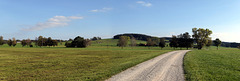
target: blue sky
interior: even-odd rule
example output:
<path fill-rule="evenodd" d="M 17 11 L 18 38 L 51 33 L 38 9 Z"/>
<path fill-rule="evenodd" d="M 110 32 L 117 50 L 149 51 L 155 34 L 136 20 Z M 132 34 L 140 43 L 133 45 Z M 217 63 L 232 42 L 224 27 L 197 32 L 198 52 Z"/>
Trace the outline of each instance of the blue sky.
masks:
<path fill-rule="evenodd" d="M 154 36 L 161 37 L 176 35 L 186 32 L 191 32 L 192 27 L 203 28 L 207 28 L 213 31 L 212 38 L 219 38 L 224 41 L 235 42 L 240 42 L 239 32 L 240 28 L 240 0 L 0 0 L 0 35 L 7 39 L 14 37 L 18 39 L 24 39 L 28 38 L 33 39 L 41 35 L 47 37 L 51 37 L 55 39 L 66 39 L 73 38 L 77 36 L 81 36 L 86 38 L 90 38 L 94 36 L 99 36 L 103 38 L 110 38 L 116 34 L 129 33 L 141 33 Z"/>

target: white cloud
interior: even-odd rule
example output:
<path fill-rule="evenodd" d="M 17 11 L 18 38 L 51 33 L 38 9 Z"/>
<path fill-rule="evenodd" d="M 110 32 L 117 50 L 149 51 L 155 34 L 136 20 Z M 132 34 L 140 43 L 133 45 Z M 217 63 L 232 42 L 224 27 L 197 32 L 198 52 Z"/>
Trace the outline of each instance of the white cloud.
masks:
<path fill-rule="evenodd" d="M 46 22 L 38 23 L 32 26 L 28 26 L 28 28 L 25 28 L 21 30 L 28 31 L 33 31 L 42 30 L 48 28 L 61 27 L 66 26 L 69 24 L 67 23 L 75 19 L 83 19 L 83 17 L 75 16 L 67 16 L 69 17 L 63 16 L 54 16 L 54 17 L 47 20 Z"/>
<path fill-rule="evenodd" d="M 112 10 L 112 8 L 107 8 L 105 7 L 101 9 L 90 10 L 90 12 L 104 12 Z"/>
<path fill-rule="evenodd" d="M 136 3 L 141 4 L 143 6 L 148 7 L 152 6 L 152 4 L 148 2 L 141 1 L 137 1 Z"/>

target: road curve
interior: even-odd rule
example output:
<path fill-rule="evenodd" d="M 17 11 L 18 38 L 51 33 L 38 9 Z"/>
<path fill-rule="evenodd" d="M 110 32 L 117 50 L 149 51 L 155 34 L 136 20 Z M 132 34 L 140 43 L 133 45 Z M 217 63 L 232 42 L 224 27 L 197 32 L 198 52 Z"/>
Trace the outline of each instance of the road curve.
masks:
<path fill-rule="evenodd" d="M 139 64 L 124 71 L 116 75 L 115 75 L 105 81 L 184 81 L 183 61 L 183 59 L 184 55 L 190 50 L 181 50 L 179 51 L 174 51 L 163 54 L 152 59 Z"/>

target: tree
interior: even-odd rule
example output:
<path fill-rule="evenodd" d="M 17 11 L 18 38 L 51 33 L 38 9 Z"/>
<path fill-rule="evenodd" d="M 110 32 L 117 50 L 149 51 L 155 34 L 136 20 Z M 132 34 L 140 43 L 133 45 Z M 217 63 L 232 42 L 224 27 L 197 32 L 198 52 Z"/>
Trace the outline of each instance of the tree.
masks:
<path fill-rule="evenodd" d="M 12 40 L 10 38 L 7 42 L 8 45 L 11 46 L 12 46 Z"/>
<path fill-rule="evenodd" d="M 14 38 L 12 38 L 12 46 L 15 47 L 17 43 L 16 39 Z"/>
<path fill-rule="evenodd" d="M 51 38 L 52 37 L 48 37 L 47 42 L 46 40 L 47 46 L 51 47 L 49 46 L 53 46 L 53 42 Z"/>
<path fill-rule="evenodd" d="M 161 48 L 161 49 L 165 47 L 165 40 L 166 39 L 162 38 L 161 37 L 159 45 Z"/>
<path fill-rule="evenodd" d="M 178 47 L 182 48 L 183 47 L 187 48 L 187 49 L 191 47 L 193 47 L 193 39 L 192 41 L 191 37 L 188 32 L 185 32 L 185 33 L 178 35 L 177 42 L 178 43 Z"/>
<path fill-rule="evenodd" d="M 218 47 L 221 45 L 221 41 L 218 37 L 217 39 L 213 41 L 215 45 L 216 47 L 217 45 L 217 49 L 218 51 Z"/>
<path fill-rule="evenodd" d="M 26 41 L 27 46 L 30 46 L 31 45 L 31 41 L 32 40 L 28 39 Z"/>
<path fill-rule="evenodd" d="M 154 43 L 151 38 L 148 38 L 147 41 L 147 45 L 150 50 L 150 46 L 153 46 L 154 44 Z"/>
<path fill-rule="evenodd" d="M 101 37 L 97 37 L 98 40 L 101 40 Z"/>
<path fill-rule="evenodd" d="M 41 47 L 44 46 L 48 45 L 46 43 L 47 39 L 42 36 L 39 36 L 38 38 L 37 45 Z"/>
<path fill-rule="evenodd" d="M 22 47 L 26 46 L 27 44 L 26 40 L 23 39 L 21 42 Z"/>
<path fill-rule="evenodd" d="M 64 40 L 59 40 L 60 44 L 61 45 L 62 45 L 62 41 Z"/>
<path fill-rule="evenodd" d="M 212 40 L 210 36 L 207 40 L 207 44 L 206 45 L 208 49 L 212 44 Z"/>
<path fill-rule="evenodd" d="M 199 50 L 203 48 L 207 43 L 207 40 L 212 33 L 212 31 L 208 29 L 198 28 L 200 29 L 194 28 L 192 29 L 193 35 L 192 36 L 195 40 L 197 44 L 197 46 Z"/>
<path fill-rule="evenodd" d="M 91 38 L 92 41 L 99 40 L 101 40 L 101 37 L 95 37 Z"/>
<path fill-rule="evenodd" d="M 86 46 L 86 42 L 83 37 L 77 36 L 79 37 L 77 37 L 72 41 L 71 46 L 72 47 L 85 48 Z"/>
<path fill-rule="evenodd" d="M 128 40 L 131 38 L 127 36 L 120 36 L 118 43 L 118 46 L 122 47 L 123 50 L 123 47 L 126 47 L 128 43 Z"/>
<path fill-rule="evenodd" d="M 90 40 L 94 40 L 92 41 L 98 40 L 97 37 L 94 37 Z"/>
<path fill-rule="evenodd" d="M 137 46 L 136 45 L 136 39 L 133 37 L 131 37 L 131 45 L 130 43 L 131 47 Z"/>
<path fill-rule="evenodd" d="M 171 40 L 170 41 L 170 47 L 173 47 L 174 49 L 178 47 L 178 42 L 177 37 L 173 35 Z"/>
<path fill-rule="evenodd" d="M 37 48 L 38 45 L 38 38 L 36 36 L 34 43 Z"/>
<path fill-rule="evenodd" d="M 84 42 L 84 46 L 86 47 L 91 45 L 91 40 L 89 39 L 85 39 Z"/>
<path fill-rule="evenodd" d="M 153 44 L 151 45 L 154 46 L 158 46 L 159 42 L 160 44 L 160 39 L 156 37 L 152 37 L 151 40 Z"/>
<path fill-rule="evenodd" d="M 4 43 L 3 36 L 0 36 L 0 45 L 3 45 Z"/>
<path fill-rule="evenodd" d="M 56 40 L 52 40 L 52 46 L 58 46 L 58 41 Z"/>
<path fill-rule="evenodd" d="M 65 44 L 66 47 L 72 47 L 71 43 L 69 42 L 71 41 L 67 41 Z"/>

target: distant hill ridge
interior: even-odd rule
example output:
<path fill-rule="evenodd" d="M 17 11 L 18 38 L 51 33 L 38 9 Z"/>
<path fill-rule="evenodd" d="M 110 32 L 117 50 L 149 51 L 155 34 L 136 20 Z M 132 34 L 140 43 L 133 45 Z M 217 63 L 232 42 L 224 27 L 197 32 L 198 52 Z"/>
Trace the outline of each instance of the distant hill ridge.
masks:
<path fill-rule="evenodd" d="M 160 38 L 158 37 L 153 36 L 142 34 L 130 33 L 126 33 L 124 34 L 119 34 L 114 36 L 113 39 L 119 39 L 121 35 L 122 36 L 129 36 L 130 38 L 134 37 L 135 39 L 140 40 L 147 41 L 148 38 Z M 172 38 L 170 37 L 160 37 L 162 38 L 166 38 L 164 39 L 169 40 Z"/>

